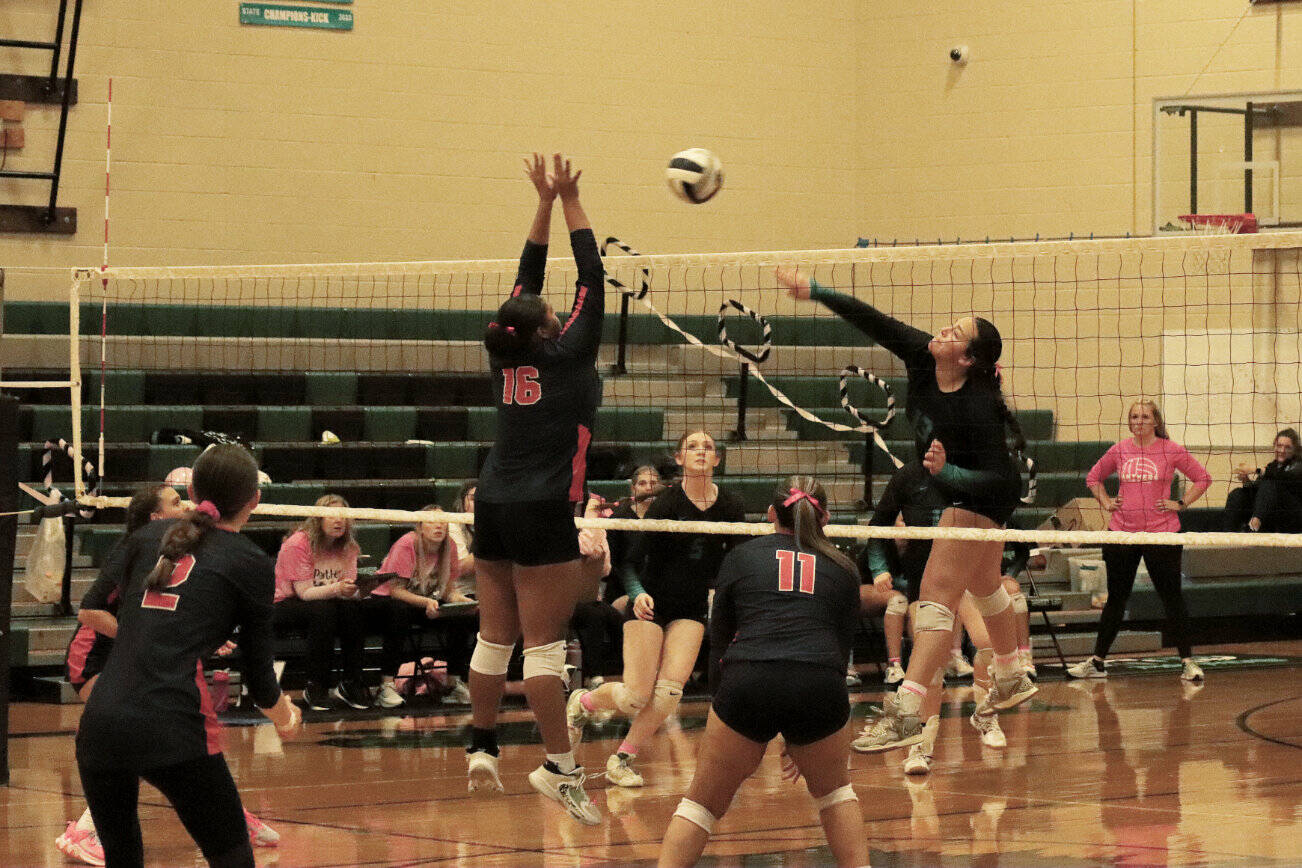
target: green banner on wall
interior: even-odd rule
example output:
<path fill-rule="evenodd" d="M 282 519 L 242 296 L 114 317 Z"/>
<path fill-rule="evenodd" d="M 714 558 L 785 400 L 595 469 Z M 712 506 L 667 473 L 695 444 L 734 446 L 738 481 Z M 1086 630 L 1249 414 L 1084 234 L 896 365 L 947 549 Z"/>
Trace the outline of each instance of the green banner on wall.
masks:
<path fill-rule="evenodd" d="M 253 2 L 244 2 L 239 5 L 240 24 L 299 27 L 340 30 L 351 30 L 353 26 L 353 12 L 349 10 L 337 10 L 314 7 Z"/>

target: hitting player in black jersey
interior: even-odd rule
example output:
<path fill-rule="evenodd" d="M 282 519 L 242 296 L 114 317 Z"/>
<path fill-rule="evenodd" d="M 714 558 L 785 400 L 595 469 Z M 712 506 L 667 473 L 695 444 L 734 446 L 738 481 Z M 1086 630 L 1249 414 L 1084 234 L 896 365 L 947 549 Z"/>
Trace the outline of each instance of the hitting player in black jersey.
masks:
<path fill-rule="evenodd" d="M 1005 438 L 1010 430 L 1018 451 L 1025 446 L 1019 425 L 1003 399 L 998 363 L 1003 341 L 993 323 L 969 315 L 940 330 L 935 337 L 903 323 L 854 298 L 820 286 L 794 268 L 779 267 L 775 277 L 793 298 L 818 300 L 903 361 L 908 375 L 906 415 L 914 429 L 918 456 L 950 503 L 941 516 L 940 527 L 1003 528 L 1014 511 L 1021 492 L 1020 466 Z M 918 637 L 898 698 L 898 715 L 892 718 L 900 746 L 919 743 L 924 737 L 919 712 L 929 684 L 949 653 L 955 614 L 964 590 L 972 592 L 976 607 L 988 623 L 994 648 L 994 682 L 987 700 L 994 709 L 1011 708 L 1037 692 L 1018 661 L 1015 612 L 1000 576 L 1002 543 L 940 539 L 934 542 L 923 577 L 915 627 Z"/>
<path fill-rule="evenodd" d="M 720 571 L 710 624 L 713 699 L 691 784 L 670 821 L 659 858 L 660 867 L 696 865 L 715 823 L 729 807 L 739 787 L 759 766 L 769 741 L 782 734 L 791 764 L 789 777 L 805 776 L 837 866 L 867 866 L 868 856 L 861 812 L 848 773 L 850 707 L 843 675 L 857 625 L 860 578 L 852 562 L 832 545 L 821 530 L 829 515 L 824 488 L 809 476 L 793 476 L 777 489 L 767 513 L 775 532 L 740 544 L 726 556 Z"/>
<path fill-rule="evenodd" d="M 195 463 L 189 495 L 199 506 L 175 520 L 151 522 L 128 538 L 121 554 L 126 581 L 116 643 L 81 718 L 76 745 L 79 772 L 109 867 L 143 865 L 143 846 L 137 810 L 139 779 L 147 780 L 166 796 L 211 866 L 254 866 L 254 860 L 239 796 L 221 751 L 219 728 L 204 681 L 202 661 L 239 628 L 244 676 L 253 698 L 285 735 L 294 730 L 301 719 L 296 707 L 279 690 L 272 667 L 271 607 L 274 579 L 272 560 L 239 532 L 259 500 L 256 463 L 243 446 L 221 444 L 206 451 Z"/>
<path fill-rule="evenodd" d="M 701 648 L 708 611 L 708 596 L 725 554 L 734 541 L 731 535 L 647 532 L 634 535 L 625 564 L 624 584 L 631 602 L 624 628 L 624 680 L 605 684 L 595 690 L 575 690 L 566 706 L 572 742 L 577 743 L 588 719 L 606 717 L 617 711 L 632 718 L 631 730 L 606 763 L 607 779 L 621 787 L 641 787 L 645 780 L 632 766 L 641 749 L 676 709 Z M 720 458 L 713 439 L 706 431 L 692 430 L 681 437 L 674 457 L 684 471 L 682 481 L 659 492 L 643 520 L 744 522 L 744 503 L 712 481 Z"/>
<path fill-rule="evenodd" d="M 485 333 L 497 403 L 497 435 L 480 476 L 475 502 L 474 548 L 480 616 L 479 634 L 469 669 L 473 720 L 467 758 L 470 790 L 501 789 L 495 727 L 507 669 L 515 641 L 523 634 L 525 691 L 545 745 L 546 761 L 528 777 L 533 788 L 562 804 L 580 823 L 597 824 L 601 815 L 583 790 L 584 772 L 575 763 L 566 727 L 564 690 L 565 634 L 581 588 L 580 553 L 574 516 L 585 499 L 586 460 L 601 389 L 596 363 L 604 311 L 604 273 L 595 239 L 579 199 L 578 172 L 558 154 L 554 156 L 554 174 L 548 175 L 544 159 L 537 154 L 525 166 L 540 200 L 520 262 L 515 289 Z M 541 297 L 553 201 L 559 195 L 578 272 L 577 292 L 564 324 Z"/>

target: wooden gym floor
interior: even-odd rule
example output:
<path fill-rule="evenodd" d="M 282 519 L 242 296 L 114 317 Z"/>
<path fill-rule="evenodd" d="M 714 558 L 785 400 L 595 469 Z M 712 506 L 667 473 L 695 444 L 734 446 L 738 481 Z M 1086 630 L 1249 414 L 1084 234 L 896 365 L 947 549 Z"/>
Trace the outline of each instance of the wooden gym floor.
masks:
<path fill-rule="evenodd" d="M 910 780 L 899 770 L 903 752 L 853 757 L 852 766 L 875 866 L 1084 866 L 1091 865 L 1290 866 L 1302 863 L 1302 641 L 1205 649 L 1208 683 L 1200 689 L 1181 685 L 1168 659 L 1145 658 L 1101 683 L 1045 680 L 1036 699 L 1002 718 L 1010 747 L 1001 751 L 984 748 L 964 718 L 971 709 L 970 687 L 948 690 L 938 752 L 931 776 Z M 654 862 L 660 837 L 690 777 L 705 703 L 687 702 L 678 725 L 661 734 L 639 762 L 648 786 L 627 791 L 590 778 L 590 793 L 608 817 L 601 827 L 582 827 L 529 788 L 524 775 L 542 759 L 532 726 L 524 712 L 512 709 L 503 716 L 505 795 L 471 798 L 465 792 L 460 713 L 313 722 L 297 740 L 282 745 L 268 725 L 227 728 L 227 755 L 247 806 L 283 836 L 279 848 L 258 850 L 259 866 L 574 865 L 646 864 Z M 83 808 L 71 741 L 80 708 L 17 704 L 12 708 L 11 787 L 0 791 L 0 859 L 5 866 L 65 866 L 52 841 Z M 717 828 L 703 865 L 831 865 L 808 793 L 780 780 L 773 750 Z M 157 792 L 145 786 L 140 804 L 149 866 L 202 865 L 199 854 Z M 592 770 L 600 769 L 622 730 L 612 724 L 589 735 L 578 755 Z M 874 686 L 857 697 L 856 723 L 881 694 Z"/>

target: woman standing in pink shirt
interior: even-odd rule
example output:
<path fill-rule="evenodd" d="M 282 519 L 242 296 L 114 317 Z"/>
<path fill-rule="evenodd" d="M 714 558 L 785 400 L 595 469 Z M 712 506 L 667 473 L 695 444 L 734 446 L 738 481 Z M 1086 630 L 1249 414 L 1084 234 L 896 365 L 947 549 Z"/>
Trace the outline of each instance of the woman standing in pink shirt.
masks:
<path fill-rule="evenodd" d="M 1128 423 L 1133 437 L 1113 445 L 1089 472 L 1085 482 L 1104 510 L 1111 514 L 1109 530 L 1128 532 L 1179 532 L 1180 524 L 1177 513 L 1196 502 L 1211 484 L 1210 474 L 1185 448 L 1169 439 L 1161 412 L 1152 401 L 1136 401 L 1129 410 Z M 1068 668 L 1067 675 L 1077 678 L 1103 678 L 1107 675 L 1105 659 L 1121 625 L 1141 557 L 1167 613 L 1168 626 L 1183 662 L 1182 680 L 1203 681 L 1203 671 L 1192 659 L 1186 606 L 1181 591 L 1182 545 L 1105 544 L 1102 548 L 1107 573 L 1108 597 L 1101 619 L 1093 657 Z M 1169 500 L 1173 476 L 1177 469 L 1194 484 L 1183 499 Z M 1108 496 L 1102 481 L 1115 472 L 1120 479 L 1119 492 L 1115 499 Z"/>

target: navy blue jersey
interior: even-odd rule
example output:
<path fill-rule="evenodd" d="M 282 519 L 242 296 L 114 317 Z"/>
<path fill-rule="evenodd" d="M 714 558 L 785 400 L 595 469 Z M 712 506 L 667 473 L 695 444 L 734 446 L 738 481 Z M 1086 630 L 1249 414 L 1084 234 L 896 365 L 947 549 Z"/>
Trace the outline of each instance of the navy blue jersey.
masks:
<path fill-rule="evenodd" d="M 490 367 L 497 409 L 497 436 L 478 479 L 477 499 L 489 503 L 513 503 L 564 499 L 576 504 L 584 499 L 587 457 L 597 408 L 601 399 L 601 383 L 596 367 L 604 313 L 604 272 L 594 235 L 590 229 L 572 231 L 570 240 L 579 275 L 574 303 L 558 337 L 543 341 L 539 349 L 514 357 L 490 356 Z M 513 295 L 542 292 L 547 246 L 526 242 Z"/>
<path fill-rule="evenodd" d="M 739 541 L 733 535 L 662 532 L 646 532 L 634 535 L 624 561 L 624 586 L 632 601 L 642 590 L 651 595 L 657 608 L 664 606 L 699 608 L 703 614 L 709 588 L 714 586 L 724 554 Z M 698 508 L 682 489 L 681 483 L 674 483 L 658 494 L 643 518 L 689 521 L 741 522 L 745 520 L 744 502 L 720 486 L 714 503 L 704 511 Z"/>
<path fill-rule="evenodd" d="M 145 579 L 156 564 L 161 538 L 174 521 L 154 521 L 130 535 L 124 547 L 121 564 L 125 590 L 119 609 L 119 629 L 114 648 L 85 709 L 78 734 L 78 757 L 91 767 L 146 769 L 167 766 L 221 752 L 217 723 L 204 682 L 202 662 L 239 627 L 243 675 L 254 701 L 264 709 L 273 706 L 281 695 L 272 666 L 271 625 L 275 563 L 251 541 L 237 533 L 216 529 L 207 532 L 192 554 L 182 558 L 163 591 L 146 590 Z"/>
<path fill-rule="evenodd" d="M 903 465 L 891 478 L 881 496 L 869 525 L 892 527 L 901 515 L 906 526 L 933 527 L 938 525 L 942 513 L 950 504 L 934 483 L 932 475 L 918 462 Z M 882 572 L 890 572 L 896 581 L 896 588 L 915 598 L 932 545 L 930 540 L 907 540 L 901 552 L 892 539 L 870 539 L 865 549 L 861 564 L 866 582 Z"/>
<path fill-rule="evenodd" d="M 946 450 L 947 464 L 934 481 L 953 502 L 1002 504 L 1016 501 L 1021 492 L 1020 466 L 1010 451 L 1006 439 L 1006 425 L 998 389 L 969 378 L 957 391 L 943 392 L 937 383 L 935 361 L 928 348 L 932 336 L 901 322 L 856 299 L 815 285 L 810 296 L 827 306 L 905 363 L 908 379 L 905 413 L 915 435 L 915 446 L 920 460 L 934 440 L 939 440 Z"/>
<path fill-rule="evenodd" d="M 797 549 L 793 534 L 776 533 L 743 542 L 725 557 L 719 575 L 709 627 L 711 656 L 722 659 L 723 667 L 734 661 L 793 661 L 830 667 L 839 672 L 845 672 L 859 620 L 859 576 L 817 551 Z"/>
<path fill-rule="evenodd" d="M 65 655 L 66 671 L 69 681 L 78 687 L 95 674 L 102 670 L 102 661 L 106 659 L 113 646 L 113 638 L 98 632 L 86 624 L 81 624 L 70 641 Z M 111 549 L 93 583 L 84 596 L 80 606 L 80 610 L 101 610 L 117 616 L 125 578 L 122 569 L 122 559 L 126 549 L 125 535 Z"/>

